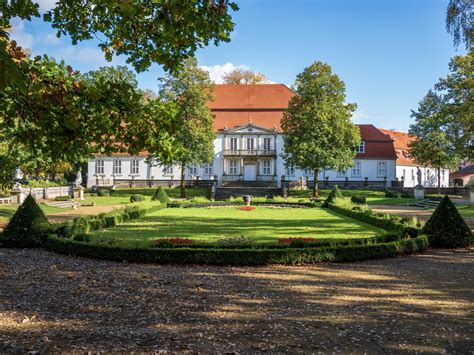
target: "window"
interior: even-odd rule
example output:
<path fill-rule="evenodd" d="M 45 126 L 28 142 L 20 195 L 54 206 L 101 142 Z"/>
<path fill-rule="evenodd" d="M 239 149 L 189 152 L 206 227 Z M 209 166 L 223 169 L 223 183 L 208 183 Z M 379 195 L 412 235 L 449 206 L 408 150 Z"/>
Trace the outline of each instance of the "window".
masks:
<path fill-rule="evenodd" d="M 411 180 L 414 181 L 415 181 L 415 171 L 413 168 L 411 171 Z"/>
<path fill-rule="evenodd" d="M 286 176 L 294 176 L 295 174 L 295 169 L 291 167 L 290 168 L 286 168 Z"/>
<path fill-rule="evenodd" d="M 351 176 L 354 177 L 360 177 L 361 175 L 361 162 L 359 161 L 355 161 L 355 165 L 351 168 Z"/>
<path fill-rule="evenodd" d="M 263 175 L 270 175 L 271 173 L 271 161 L 269 160 L 263 160 Z"/>
<path fill-rule="evenodd" d="M 305 169 L 304 172 L 305 175 L 308 176 L 313 176 L 314 172 L 313 171 L 309 169 Z"/>
<path fill-rule="evenodd" d="M 165 175 L 173 175 L 174 171 L 173 170 L 173 166 L 166 166 L 165 168 L 164 166 L 163 173 Z"/>
<path fill-rule="evenodd" d="M 236 160 L 230 160 L 229 163 L 229 171 L 230 175 L 237 175 L 237 167 L 238 161 Z"/>
<path fill-rule="evenodd" d="M 356 147 L 356 152 L 359 153 L 364 153 L 365 151 L 365 143 L 363 140 L 357 148 Z"/>
<path fill-rule="evenodd" d="M 337 171 L 336 177 L 338 178 L 342 178 L 346 177 L 347 171 Z"/>
<path fill-rule="evenodd" d="M 403 175 L 403 180 L 406 180 L 406 171 L 407 170 L 403 169 L 403 173 L 402 177 Z"/>
<path fill-rule="evenodd" d="M 189 175 L 197 175 L 197 168 L 196 166 L 192 166 L 188 168 L 188 171 Z"/>
<path fill-rule="evenodd" d="M 267 151 L 271 149 L 271 139 L 269 138 L 264 138 L 263 141 L 263 148 L 266 152 Z"/>
<path fill-rule="evenodd" d="M 121 175 L 122 173 L 122 161 L 117 159 L 113 161 L 113 174 L 116 175 Z"/>
<path fill-rule="evenodd" d="M 131 170 L 130 174 L 133 175 L 138 175 L 139 173 L 139 160 L 132 160 L 131 163 Z"/>
<path fill-rule="evenodd" d="M 229 138 L 230 151 L 231 150 L 237 150 L 238 148 L 238 139 L 235 137 L 231 137 L 233 138 Z"/>
<path fill-rule="evenodd" d="M 211 163 L 212 164 L 205 165 L 204 168 L 204 174 L 207 175 L 212 175 L 213 173 L 213 164 Z"/>
<path fill-rule="evenodd" d="M 247 150 L 253 150 L 255 149 L 254 146 L 255 139 L 253 138 L 247 138 Z"/>
<path fill-rule="evenodd" d="M 377 177 L 386 177 L 387 173 L 387 163 L 384 161 L 379 161 L 377 165 Z"/>
<path fill-rule="evenodd" d="M 96 160 L 96 164 L 95 171 L 96 174 L 104 174 L 104 160 Z"/>

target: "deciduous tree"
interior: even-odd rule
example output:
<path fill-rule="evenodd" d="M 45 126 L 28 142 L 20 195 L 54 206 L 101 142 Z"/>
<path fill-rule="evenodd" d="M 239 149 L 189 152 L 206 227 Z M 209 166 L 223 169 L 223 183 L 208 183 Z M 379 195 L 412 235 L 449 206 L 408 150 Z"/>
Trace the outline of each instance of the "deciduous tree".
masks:
<path fill-rule="evenodd" d="M 313 197 L 318 197 L 318 175 L 321 170 L 334 169 L 341 171 L 345 170 L 352 165 L 355 154 L 355 148 L 360 144 L 360 133 L 357 127 L 351 122 L 351 117 L 356 108 L 356 104 L 346 103 L 345 84 L 337 75 L 332 72 L 331 67 L 327 64 L 318 61 L 306 68 L 297 76 L 294 88 L 297 94 L 291 99 L 287 110 L 284 114 L 281 125 L 285 135 L 283 156 L 288 166 L 314 171 L 314 178 Z"/>
<path fill-rule="evenodd" d="M 441 175 L 441 169 L 448 168 L 454 168 L 460 164 L 460 157 L 450 136 L 449 129 L 449 123 L 444 113 L 444 106 L 443 97 L 430 90 L 419 104 L 417 111 L 412 111 L 411 117 L 415 119 L 415 123 L 411 125 L 409 133 L 415 138 L 409 143 L 410 153 L 415 159 L 418 164 L 432 167 L 437 170 L 438 188 L 438 193 L 440 193 Z"/>
<path fill-rule="evenodd" d="M 268 83 L 267 78 L 262 74 L 258 72 L 254 72 L 250 70 L 234 69 L 233 71 L 224 75 L 223 80 L 225 84 L 264 84 Z"/>
<path fill-rule="evenodd" d="M 161 87 L 159 95 L 162 100 L 175 103 L 177 107 L 176 116 L 177 121 L 180 122 L 180 128 L 174 135 L 178 151 L 175 155 L 173 161 L 181 166 L 181 197 L 186 197 L 185 182 L 185 169 L 193 165 L 209 163 L 212 159 L 214 153 L 213 142 L 215 135 L 213 128 L 213 117 L 207 103 L 213 99 L 213 90 L 214 86 L 209 77 L 208 73 L 198 67 L 196 59 L 190 58 L 185 62 L 184 67 L 181 71 L 172 75 L 168 75 L 161 79 Z M 163 162 L 158 159 L 161 164 Z"/>
<path fill-rule="evenodd" d="M 457 46 L 463 41 L 467 49 L 472 49 L 474 41 L 474 0 L 450 0 L 447 10 L 446 21 L 446 27 L 448 32 L 452 35 L 455 46 Z"/>

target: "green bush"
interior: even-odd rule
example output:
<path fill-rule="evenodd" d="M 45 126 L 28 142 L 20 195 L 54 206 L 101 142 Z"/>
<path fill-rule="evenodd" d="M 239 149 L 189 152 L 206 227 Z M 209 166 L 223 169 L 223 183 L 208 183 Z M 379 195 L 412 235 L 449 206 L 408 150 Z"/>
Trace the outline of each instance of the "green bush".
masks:
<path fill-rule="evenodd" d="M 380 258 L 393 257 L 399 255 L 423 251 L 429 246 L 425 236 L 414 239 L 400 240 L 393 242 L 362 245 L 356 245 L 315 248 L 276 248 L 272 249 L 258 248 L 231 249 L 227 248 L 190 248 L 186 247 L 178 248 L 128 248 L 111 245 L 96 245 L 50 236 L 46 244 L 47 248 L 55 252 L 106 260 L 148 263 L 167 263 L 223 265 L 253 265 L 276 264 L 307 264 L 331 261 L 336 262 L 348 262 Z"/>
<path fill-rule="evenodd" d="M 135 194 L 130 197 L 130 202 L 132 203 L 145 201 L 146 199 L 146 197 L 144 195 L 140 194 Z"/>
<path fill-rule="evenodd" d="M 402 218 L 398 216 L 392 216 L 386 213 L 374 212 L 369 209 L 363 210 L 358 210 L 350 209 L 336 204 L 332 204 L 328 206 L 332 210 L 338 213 L 358 220 L 375 226 L 384 229 L 388 231 L 395 231 L 401 234 L 402 230 L 408 225 L 401 223 Z"/>
<path fill-rule="evenodd" d="M 17 210 L 6 227 L 2 234 L 2 242 L 5 247 L 17 247 L 21 248 L 41 246 L 46 239 L 48 234 L 52 233 L 54 229 L 45 216 L 43 212 L 37 204 L 34 198 L 30 195 L 28 195 L 22 205 Z"/>
<path fill-rule="evenodd" d="M 248 237 L 242 236 L 236 236 L 232 237 L 225 237 L 221 238 L 216 241 L 216 245 L 220 246 L 221 247 L 232 246 L 247 247 L 251 247 L 255 245 L 255 241 Z"/>
<path fill-rule="evenodd" d="M 171 201 L 166 193 L 166 192 L 163 187 L 159 186 L 152 197 L 153 202 L 154 201 L 158 201 L 163 204 L 171 202 Z"/>
<path fill-rule="evenodd" d="M 335 186 L 334 184 L 333 190 L 336 198 L 342 198 L 340 199 L 344 198 L 344 197 L 341 190 L 339 188 L 337 184 Z"/>
<path fill-rule="evenodd" d="M 360 204 L 358 205 L 366 204 L 366 198 L 365 196 L 357 195 L 353 195 L 351 198 L 351 202 L 355 204 Z"/>
<path fill-rule="evenodd" d="M 417 238 L 419 234 L 419 230 L 413 227 L 407 227 L 405 228 L 404 228 L 401 234 L 402 239 Z"/>
<path fill-rule="evenodd" d="M 447 195 L 441 200 L 441 201 L 424 227 L 423 232 L 429 236 L 430 245 L 437 247 L 447 247 L 452 248 L 469 246 L 472 234 L 469 228 L 457 209 Z"/>
<path fill-rule="evenodd" d="M 336 198 L 338 198 L 342 199 L 343 197 L 341 190 L 338 187 L 338 185 L 334 185 L 334 187 L 328 195 L 325 201 L 323 202 L 322 207 L 327 208 L 332 204 L 334 203 Z"/>
<path fill-rule="evenodd" d="M 97 191 L 97 196 L 104 197 L 110 197 L 110 195 L 111 195 L 109 190 L 104 189 Z"/>
<path fill-rule="evenodd" d="M 55 201 L 67 201 L 71 200 L 71 197 L 68 195 L 64 195 L 66 196 L 57 196 L 55 197 Z"/>
<path fill-rule="evenodd" d="M 401 196 L 400 192 L 392 190 L 386 190 L 385 195 L 386 198 L 400 198 Z"/>

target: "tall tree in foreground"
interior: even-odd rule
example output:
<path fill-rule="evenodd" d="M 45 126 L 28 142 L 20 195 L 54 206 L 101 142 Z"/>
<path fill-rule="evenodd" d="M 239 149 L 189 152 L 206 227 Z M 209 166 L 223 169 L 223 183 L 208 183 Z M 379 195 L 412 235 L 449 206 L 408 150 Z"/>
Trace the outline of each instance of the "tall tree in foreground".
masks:
<path fill-rule="evenodd" d="M 223 80 L 225 84 L 243 84 L 247 85 L 254 84 L 264 84 L 268 83 L 268 79 L 262 74 L 258 72 L 254 72 L 250 70 L 238 69 L 234 69 L 233 71 L 224 75 Z"/>
<path fill-rule="evenodd" d="M 446 30 L 452 35 L 455 46 L 458 46 L 462 41 L 468 50 L 473 48 L 474 38 L 474 0 L 450 0 L 447 10 L 446 21 Z"/>
<path fill-rule="evenodd" d="M 360 144 L 360 130 L 351 122 L 351 117 L 356 108 L 356 104 L 346 103 L 345 84 L 336 74 L 332 73 L 331 67 L 327 64 L 316 61 L 297 76 L 294 88 L 297 94 L 290 101 L 288 108 L 282 118 L 281 125 L 285 135 L 283 156 L 288 166 L 313 171 L 314 175 L 313 197 L 318 197 L 318 175 L 321 170 L 334 169 L 340 171 L 344 171 L 352 165 L 356 147 Z"/>
<path fill-rule="evenodd" d="M 196 59 L 190 58 L 185 62 L 184 67 L 181 71 L 173 75 L 168 75 L 161 79 L 161 87 L 159 95 L 162 100 L 174 102 L 177 107 L 176 118 L 180 125 L 180 129 L 178 129 L 174 136 L 178 151 L 175 156 L 174 163 L 178 163 L 181 167 L 181 197 L 186 198 L 185 179 L 185 169 L 193 165 L 209 163 L 212 159 L 214 153 L 213 142 L 215 135 L 213 128 L 213 117 L 207 103 L 213 99 L 213 92 L 214 86 L 209 77 L 208 73 L 198 67 Z"/>
<path fill-rule="evenodd" d="M 455 168 L 461 161 L 456 149 L 455 145 L 450 137 L 448 121 L 444 113 L 444 106 L 443 97 L 430 90 L 420 103 L 417 111 L 412 111 L 411 117 L 415 119 L 415 123 L 410 126 L 410 134 L 415 138 L 409 143 L 410 153 L 415 159 L 418 164 L 432 167 L 437 170 L 438 189 L 438 193 L 441 193 L 441 169 L 448 168 Z"/>

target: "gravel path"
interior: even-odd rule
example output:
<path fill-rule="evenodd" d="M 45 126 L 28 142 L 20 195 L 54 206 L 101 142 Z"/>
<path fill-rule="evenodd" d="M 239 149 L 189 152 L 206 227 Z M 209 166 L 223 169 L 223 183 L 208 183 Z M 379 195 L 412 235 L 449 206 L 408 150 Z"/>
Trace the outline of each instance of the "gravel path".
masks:
<path fill-rule="evenodd" d="M 466 353 L 474 352 L 474 252 L 431 251 L 422 255 L 356 263 L 319 265 L 304 267 L 272 266 L 259 268 L 144 265 L 108 262 L 63 256 L 40 250 L 0 250 L 0 352 L 107 351 L 129 351 L 270 352 L 367 352 L 371 353 L 430 352 Z"/>

